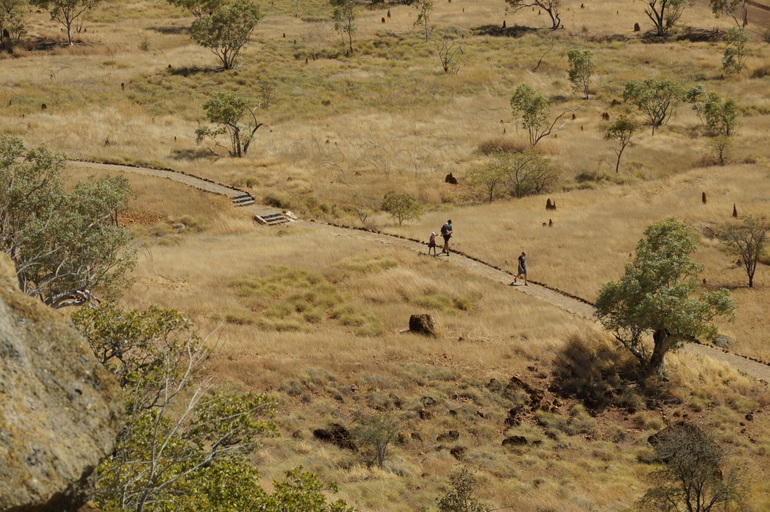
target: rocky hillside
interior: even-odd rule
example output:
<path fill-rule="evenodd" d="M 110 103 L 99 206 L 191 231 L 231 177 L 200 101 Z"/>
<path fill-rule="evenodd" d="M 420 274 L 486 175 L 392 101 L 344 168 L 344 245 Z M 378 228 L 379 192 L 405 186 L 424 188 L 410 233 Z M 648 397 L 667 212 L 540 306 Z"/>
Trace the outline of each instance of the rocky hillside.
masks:
<path fill-rule="evenodd" d="M 99 461 L 109 453 L 122 424 L 122 402 L 119 388 L 110 375 L 94 358 L 90 348 L 60 315 L 19 291 L 13 265 L 4 255 L 0 255 L 0 510 L 18 512 L 73 509 L 80 503 L 79 491 Z"/>

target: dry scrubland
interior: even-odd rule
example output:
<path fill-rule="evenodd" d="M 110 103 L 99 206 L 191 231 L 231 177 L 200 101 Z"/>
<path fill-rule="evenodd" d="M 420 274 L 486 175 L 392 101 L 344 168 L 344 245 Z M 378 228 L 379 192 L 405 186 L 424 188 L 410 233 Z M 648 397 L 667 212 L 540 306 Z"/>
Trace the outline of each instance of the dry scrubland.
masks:
<path fill-rule="evenodd" d="M 565 1 L 564 30 L 545 31 L 547 16 L 529 12 L 506 16 L 503 0 L 436 2 L 434 42 L 449 34 L 464 46 L 456 75 L 441 72 L 433 41 L 426 44 L 412 26 L 415 10 L 404 6 L 360 11 L 353 57 L 342 56 L 324 2 L 300 0 L 300 16 L 294 16 L 294 2 L 278 0 L 264 3 L 265 15 L 237 71 L 218 73 L 213 55 L 189 42 L 190 17 L 161 3 L 111 2 L 92 12 L 76 47 L 24 48 L 0 60 L 0 133 L 21 136 L 28 145 L 44 144 L 78 158 L 169 167 L 249 189 L 255 196 L 311 217 L 361 225 L 354 208 L 375 208 L 389 188 L 413 194 L 430 208 L 420 222 L 398 227 L 383 215 L 370 216 L 371 227 L 424 240 L 448 218 L 455 220 L 457 249 L 512 271 L 518 251 L 528 250 L 532 278 L 592 301 L 603 281 L 618 278 L 645 226 L 670 215 L 685 219 L 700 233 L 728 221 L 735 203 L 740 214 L 767 214 L 770 199 L 768 45 L 760 41 L 763 29 L 754 24 L 748 69 L 738 78 L 721 78 L 721 43 L 641 42 L 632 24 L 647 25 L 640 3 Z M 191 316 L 221 352 L 214 370 L 224 385 L 268 392 L 279 400 L 281 439 L 269 440 L 255 458 L 266 479 L 299 464 L 341 484 L 341 497 L 366 511 L 412 511 L 432 507 L 457 459 L 477 470 L 480 498 L 493 507 L 514 506 L 521 512 L 619 510 L 644 492 L 650 451 L 646 436 L 682 416 L 712 429 L 736 463 L 746 463 L 753 510 L 769 509 L 768 455 L 767 387 L 712 361 L 672 355 L 662 400 L 648 402 L 638 387 L 616 378 L 609 367 L 628 367 L 628 360 L 591 324 L 503 286 L 469 275 L 436 259 L 383 245 L 290 227 L 262 229 L 226 202 L 163 180 L 130 177 L 138 195 L 123 219 L 134 231 L 142 252 L 135 286 L 125 295 L 127 305 L 175 307 Z M 495 137 L 523 145 L 526 136 L 511 119 L 509 100 L 515 85 L 526 82 L 552 97 L 553 111 L 579 108 L 565 129 L 537 146 L 562 169 L 563 190 L 550 195 L 558 210 L 545 211 L 545 196 L 486 204 L 462 182 L 465 170 L 486 160 L 476 148 Z M 697 118 L 686 106 L 653 137 L 644 128 L 627 151 L 617 176 L 601 113 L 617 116 L 627 108 L 610 102 L 620 98 L 625 80 L 667 76 L 736 98 L 744 109 L 729 165 L 715 167 Z M 698 258 L 704 265 L 707 287 L 732 287 L 738 319 L 720 329 L 737 340 L 734 351 L 770 360 L 765 317 L 770 305 L 767 265 L 759 268 L 754 291 L 715 241 L 703 236 Z M 211 92 L 227 88 L 255 98 L 258 83 L 274 84 L 270 107 L 260 112 L 262 127 L 248 156 L 240 161 L 195 145 L 194 130 L 203 119 L 201 106 Z M 382 471 L 366 469 L 353 454 L 313 440 L 311 430 L 336 422 L 346 424 L 358 410 L 383 411 L 400 419 L 403 435 Z M 587 413 L 576 400 L 545 394 L 555 410 L 528 414 L 521 426 L 505 427 L 506 414 L 524 398 L 504 387 L 514 373 L 538 389 L 565 383 L 562 370 L 570 364 L 581 369 L 577 380 L 587 387 L 611 381 L 619 406 Z M 590 49 L 598 66 L 589 101 L 580 100 L 569 88 L 566 53 L 571 48 Z M 427 311 L 436 317 L 443 333 L 439 339 L 418 339 L 402 332 L 410 314 Z M 731 20 L 714 20 L 702 4 L 684 13 L 682 27 L 728 29 Z M 29 33 L 48 42 L 64 37 L 42 13 L 33 15 Z M 529 28 L 514 38 L 484 34 L 503 22 Z M 503 449 L 503 437 L 526 436 L 529 445 Z M 442 183 L 449 171 L 461 180 L 459 187 Z M 436 441 L 451 429 L 459 438 Z M 73 179 L 88 176 L 73 166 Z"/>

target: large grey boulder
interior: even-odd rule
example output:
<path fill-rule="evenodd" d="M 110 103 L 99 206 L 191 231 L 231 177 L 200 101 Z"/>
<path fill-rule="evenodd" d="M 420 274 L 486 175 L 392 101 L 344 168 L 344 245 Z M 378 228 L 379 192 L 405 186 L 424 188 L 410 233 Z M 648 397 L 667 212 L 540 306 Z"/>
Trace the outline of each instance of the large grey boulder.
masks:
<path fill-rule="evenodd" d="M 20 292 L 12 263 L 4 254 L 0 254 L 0 512 L 68 511 L 76 509 L 82 502 L 81 489 L 95 467 L 111 450 L 122 424 L 123 404 L 119 387 L 110 374 L 97 362 L 85 340 L 71 327 L 64 312 L 51 309 Z"/>

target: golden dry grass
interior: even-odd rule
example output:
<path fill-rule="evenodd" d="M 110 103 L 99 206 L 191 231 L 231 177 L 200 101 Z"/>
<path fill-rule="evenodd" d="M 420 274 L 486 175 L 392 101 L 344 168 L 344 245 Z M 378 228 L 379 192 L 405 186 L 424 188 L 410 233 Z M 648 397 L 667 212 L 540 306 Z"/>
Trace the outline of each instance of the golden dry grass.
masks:
<path fill-rule="evenodd" d="M 593 301 L 602 282 L 619 277 L 646 225 L 672 215 L 688 221 L 698 233 L 729 220 L 734 202 L 742 215 L 767 214 L 770 105 L 765 78 L 749 78 L 768 61 L 768 49 L 754 24 L 748 71 L 738 78 L 721 79 L 721 43 L 643 43 L 632 30 L 635 21 L 647 29 L 641 6 L 615 1 L 565 5 L 563 31 L 532 30 L 517 38 L 478 34 L 483 25 L 546 27 L 547 17 L 530 11 L 507 15 L 502 0 L 436 2 L 434 42 L 447 33 L 463 43 L 457 75 L 441 72 L 433 43 L 425 43 L 413 25 L 415 9 L 402 5 L 361 11 L 353 57 L 311 58 L 340 52 L 325 1 L 303 0 L 297 17 L 292 2 L 277 0 L 270 4 L 238 71 L 219 73 L 213 55 L 188 40 L 189 15 L 163 5 L 129 1 L 104 4 L 92 14 L 76 48 L 26 49 L 0 59 L 0 133 L 21 136 L 28 145 L 44 144 L 79 158 L 169 167 L 248 188 L 257 198 L 276 198 L 301 214 L 361 225 L 354 208 L 378 209 L 381 197 L 391 188 L 414 195 L 429 207 L 420 222 L 399 227 L 383 214 L 372 213 L 370 226 L 424 240 L 449 217 L 455 222 L 457 249 L 512 271 L 517 253 L 527 250 L 533 279 Z M 614 347 L 591 323 L 430 257 L 357 239 L 290 227 L 263 230 L 224 200 L 163 180 L 129 176 L 138 196 L 124 218 L 143 245 L 135 284 L 124 297 L 128 306 L 164 305 L 188 314 L 221 353 L 213 368 L 218 379 L 239 388 L 268 392 L 280 401 L 279 425 L 284 437 L 270 441 L 254 457 L 266 480 L 299 463 L 342 485 L 341 496 L 364 511 L 432 510 L 452 467 L 460 461 L 479 470 L 481 499 L 522 511 L 586 511 L 624 507 L 643 492 L 648 433 L 684 416 L 714 429 L 736 460 L 750 461 L 749 484 L 754 496 L 770 496 L 765 480 L 770 437 L 764 411 L 770 400 L 767 388 L 722 365 L 682 352 L 669 357 L 669 401 L 658 409 L 608 409 L 591 418 L 569 419 L 575 401 L 563 399 L 557 414 L 507 429 L 503 422 L 513 403 L 493 390 L 492 379 L 505 384 L 514 373 L 544 391 L 553 380 L 567 340 L 577 335 L 596 346 Z M 551 193 L 558 210 L 544 210 L 545 196 L 485 204 L 463 183 L 466 170 L 486 161 L 475 149 L 498 136 L 520 145 L 527 137 L 511 117 L 509 99 L 515 86 L 526 81 L 553 98 L 553 111 L 578 108 L 564 130 L 537 145 L 563 171 L 564 190 Z M 697 119 L 686 105 L 653 137 L 645 127 L 624 154 L 620 175 L 614 174 L 614 154 L 602 135 L 608 126 L 601 113 L 615 118 L 628 108 L 611 102 L 621 98 L 624 81 L 651 76 L 672 78 L 737 98 L 744 109 L 730 165 L 714 168 Z M 204 120 L 201 105 L 212 91 L 227 86 L 250 96 L 261 79 L 277 84 L 248 158 L 230 159 L 222 148 L 196 147 L 193 130 Z M 737 321 L 719 328 L 736 339 L 735 351 L 770 360 L 764 318 L 770 305 L 767 267 L 761 266 L 754 291 L 741 286 L 746 279 L 714 241 L 703 237 L 698 255 L 709 287 L 729 286 L 737 306 Z M 335 421 L 347 424 L 360 408 L 399 415 L 405 432 L 421 435 L 397 445 L 384 471 L 367 469 L 351 454 L 317 442 L 309 432 Z M 281 269 L 319 279 L 318 295 L 334 295 L 333 305 L 305 317 L 292 313 L 278 329 L 258 322 L 270 305 L 262 299 L 239 295 L 233 281 L 267 282 Z M 565 53 L 573 46 L 592 50 L 598 66 L 589 101 L 570 92 Z M 431 312 L 442 330 L 439 339 L 422 339 L 402 332 L 414 312 Z M 713 19 L 701 1 L 682 18 L 683 26 L 726 29 L 733 21 Z M 61 40 L 63 34 L 44 14 L 32 14 L 30 36 Z M 439 401 L 430 420 L 420 420 L 421 398 L 429 394 Z M 505 450 L 499 444 L 508 434 L 528 437 L 529 445 Z M 556 426 L 580 419 L 586 432 L 568 435 Z M 439 443 L 435 438 L 455 428 L 461 434 L 456 444 Z M 291 298 L 277 293 L 272 301 L 290 310 Z M 462 181 L 456 188 L 442 182 L 449 171 Z M 769 507 L 766 497 L 755 499 L 754 511 Z M 448 450 L 456 445 L 466 450 L 457 460 Z M 72 166 L 73 180 L 89 174 Z M 383 334 L 364 335 L 362 325 Z"/>

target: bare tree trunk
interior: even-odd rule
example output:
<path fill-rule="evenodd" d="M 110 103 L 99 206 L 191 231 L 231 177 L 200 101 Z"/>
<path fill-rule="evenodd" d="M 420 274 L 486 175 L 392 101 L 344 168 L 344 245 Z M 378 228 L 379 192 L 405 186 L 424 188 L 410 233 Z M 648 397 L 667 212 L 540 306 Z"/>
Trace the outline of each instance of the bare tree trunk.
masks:
<path fill-rule="evenodd" d="M 663 377 L 664 358 L 670 347 L 670 337 L 668 331 L 660 329 L 655 331 L 653 334 L 654 345 L 653 352 L 650 358 L 647 368 L 647 375 L 650 376 L 656 374 L 660 377 Z"/>

